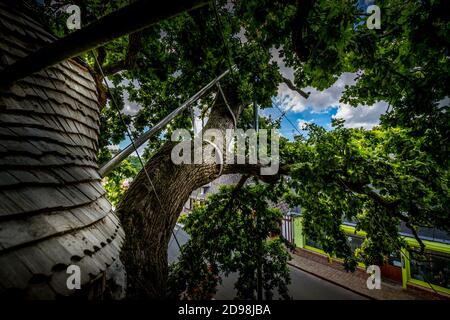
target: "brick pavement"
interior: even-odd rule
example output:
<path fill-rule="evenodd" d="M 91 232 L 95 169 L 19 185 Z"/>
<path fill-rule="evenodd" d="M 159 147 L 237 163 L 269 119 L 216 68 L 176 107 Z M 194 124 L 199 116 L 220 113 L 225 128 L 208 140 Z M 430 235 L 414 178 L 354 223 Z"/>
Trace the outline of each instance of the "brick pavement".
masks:
<path fill-rule="evenodd" d="M 432 292 L 413 288 L 403 289 L 401 285 L 388 280 L 382 279 L 381 289 L 369 290 L 366 285 L 368 275 L 363 269 L 359 268 L 353 273 L 345 271 L 341 263 L 335 261 L 329 262 L 326 257 L 309 251 L 304 249 L 297 249 L 295 253 L 291 254 L 292 258 L 289 264 L 311 274 L 362 295 L 370 299 L 383 300 L 421 300 L 428 299 L 437 300 L 445 298 Z"/>

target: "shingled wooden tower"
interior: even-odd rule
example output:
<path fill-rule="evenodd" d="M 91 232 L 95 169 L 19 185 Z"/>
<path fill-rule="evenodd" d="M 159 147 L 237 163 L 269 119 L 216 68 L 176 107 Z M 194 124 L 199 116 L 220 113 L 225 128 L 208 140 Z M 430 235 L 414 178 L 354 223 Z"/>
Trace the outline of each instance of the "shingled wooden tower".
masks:
<path fill-rule="evenodd" d="M 0 89 L 0 295 L 13 295 L 25 298 L 55 298 L 60 296 L 83 295 L 90 297 L 102 297 L 106 272 L 119 258 L 119 254 L 124 235 L 118 220 L 105 196 L 105 191 L 101 184 L 96 159 L 99 130 L 99 109 L 97 88 L 93 78 L 81 61 L 71 59 L 20 80 L 9 87 Z M 0 2 L 0 70 L 55 40 L 42 26 L 25 14 Z M 69 265 L 79 265 L 81 272 L 81 290 L 69 290 L 66 284 L 69 275 L 66 271 Z"/>

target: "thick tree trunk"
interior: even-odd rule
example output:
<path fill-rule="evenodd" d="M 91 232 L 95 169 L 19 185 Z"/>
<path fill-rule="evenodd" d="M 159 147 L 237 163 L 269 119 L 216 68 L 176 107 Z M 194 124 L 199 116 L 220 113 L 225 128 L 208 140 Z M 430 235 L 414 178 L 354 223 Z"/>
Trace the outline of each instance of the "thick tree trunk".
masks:
<path fill-rule="evenodd" d="M 118 208 L 118 213 L 126 234 L 126 239 L 122 251 L 121 258 L 127 270 L 128 286 L 127 296 L 131 298 L 148 298 L 161 299 L 165 297 L 168 266 L 167 256 L 168 244 L 173 229 L 184 204 L 188 199 L 192 191 L 218 177 L 220 166 L 215 164 L 189 165 L 175 165 L 171 159 L 171 151 L 175 143 L 169 141 L 151 159 L 146 165 L 146 169 L 154 186 L 157 196 L 149 183 L 144 170 L 140 172 L 128 190 Z M 221 130 L 233 128 L 232 118 L 222 99 L 217 99 L 217 103 L 212 108 L 208 123 L 205 128 L 215 128 Z M 222 174 L 239 172 L 244 173 L 258 173 L 256 166 L 244 165 L 228 165 L 223 168 Z M 232 108 L 235 115 L 239 115 L 241 108 L 235 96 L 231 92 L 227 94 L 227 99 Z"/>

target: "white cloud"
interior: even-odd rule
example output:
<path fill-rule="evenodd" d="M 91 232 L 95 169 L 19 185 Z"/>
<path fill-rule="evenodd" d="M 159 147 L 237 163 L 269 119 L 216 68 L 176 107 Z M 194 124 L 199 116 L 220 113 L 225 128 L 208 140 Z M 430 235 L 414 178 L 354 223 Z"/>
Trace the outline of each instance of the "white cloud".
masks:
<path fill-rule="evenodd" d="M 366 129 L 370 129 L 374 126 L 379 124 L 379 120 L 380 116 L 386 112 L 388 108 L 388 104 L 384 101 L 380 101 L 371 106 L 363 105 L 356 108 L 350 106 L 346 104 L 340 104 L 337 113 L 332 118 L 341 118 L 345 120 L 345 126 L 351 128 L 357 128 L 362 127 Z M 438 107 L 441 108 L 450 104 L 450 99 L 447 95 L 446 97 L 438 102 Z"/>
<path fill-rule="evenodd" d="M 447 95 L 444 99 L 440 100 L 438 104 L 438 108 L 441 108 L 445 106 L 449 106 L 450 104 L 450 99 Z"/>
<path fill-rule="evenodd" d="M 236 34 L 236 37 L 240 40 L 241 44 L 244 44 L 248 42 L 248 40 L 245 35 L 246 31 L 243 27 L 241 27 L 239 32 L 240 33 Z"/>
<path fill-rule="evenodd" d="M 285 77 L 292 81 L 294 81 L 294 70 L 291 68 L 286 66 L 284 61 L 283 60 L 280 56 L 279 52 L 280 50 L 279 49 L 271 48 L 270 51 L 272 57 L 271 61 L 273 61 L 277 63 L 280 70 L 280 73 Z"/>
<path fill-rule="evenodd" d="M 355 84 L 358 73 L 352 73 L 346 72 L 341 75 L 332 86 L 323 91 L 319 91 L 314 88 L 310 87 L 303 88 L 303 91 L 310 93 L 308 100 L 295 91 L 289 89 L 287 85 L 283 83 L 279 85 L 277 96 L 275 100 L 283 110 L 290 110 L 294 112 L 301 112 L 310 109 L 314 112 L 319 113 L 323 112 L 332 107 L 338 107 L 337 114 L 332 118 L 342 118 L 346 120 L 345 127 L 361 127 L 369 129 L 378 124 L 380 115 L 385 113 L 387 109 L 387 103 L 383 101 L 378 102 L 372 106 L 359 106 L 355 108 L 339 102 L 346 87 Z M 292 81 L 294 80 L 294 72 L 292 68 L 287 67 L 282 59 L 279 55 L 279 51 L 273 48 L 271 51 L 273 61 L 277 62 L 281 74 Z M 306 122 L 303 120 L 298 120 L 298 124 L 301 130 Z"/>
<path fill-rule="evenodd" d="M 278 96 L 283 104 L 281 104 L 284 109 L 290 109 L 295 112 L 301 112 L 310 107 L 312 111 L 318 113 L 323 112 L 331 107 L 335 107 L 340 105 L 339 101 L 341 97 L 346 85 L 350 86 L 355 83 L 356 73 L 343 73 L 332 86 L 322 91 L 316 90 L 315 88 L 309 87 L 304 88 L 303 90 L 310 93 L 309 98 L 306 99 L 296 92 L 291 90 L 284 84 L 280 84 L 278 91 Z"/>
<path fill-rule="evenodd" d="M 133 102 L 129 101 L 129 95 L 126 89 L 125 91 L 124 89 L 123 93 L 124 109 L 123 107 L 122 112 L 126 115 L 132 115 L 130 116 L 136 115 L 141 108 L 142 107 Z M 129 82 L 125 82 L 124 80 L 123 84 L 127 84 Z"/>
<path fill-rule="evenodd" d="M 306 129 L 306 125 L 311 123 L 315 120 L 311 120 L 307 121 L 302 119 L 298 119 L 297 122 L 297 123 L 299 130 L 304 130 Z"/>
<path fill-rule="evenodd" d="M 386 112 L 388 106 L 386 102 L 380 101 L 371 106 L 364 105 L 364 106 L 353 107 L 349 105 L 345 104 L 341 104 L 338 109 L 337 113 L 332 118 L 341 118 L 345 120 L 345 127 L 352 128 L 361 128 L 370 129 L 375 126 L 379 124 L 379 120 L 380 116 Z"/>
<path fill-rule="evenodd" d="M 331 87 L 323 91 L 319 91 L 314 88 L 310 87 L 303 88 L 303 91 L 311 93 L 308 99 L 303 98 L 299 93 L 288 88 L 286 84 L 282 83 L 279 85 L 278 90 L 277 100 L 280 104 L 282 109 L 286 110 L 288 109 L 294 112 L 301 112 L 310 107 L 315 112 L 322 112 L 331 107 L 338 106 L 341 97 L 346 85 L 353 85 L 356 81 L 357 73 L 352 73 L 346 72 L 341 75 Z M 286 66 L 283 60 L 279 55 L 279 50 L 273 48 L 271 49 L 272 61 L 275 61 L 278 65 L 282 75 L 292 81 L 294 81 L 294 70 L 291 68 Z"/>
<path fill-rule="evenodd" d="M 118 152 L 120 149 L 119 145 L 115 144 L 116 145 L 109 145 L 108 144 L 107 149 L 113 152 Z"/>
<path fill-rule="evenodd" d="M 295 112 L 301 112 L 306 109 L 305 100 L 307 100 L 297 92 L 291 90 L 283 83 L 278 86 L 278 93 L 275 99 L 280 106 L 284 110 L 291 110 Z"/>
<path fill-rule="evenodd" d="M 126 103 L 122 111 L 125 115 L 130 115 L 132 116 L 137 114 L 141 107 L 136 104 L 128 101 L 126 101 Z"/>

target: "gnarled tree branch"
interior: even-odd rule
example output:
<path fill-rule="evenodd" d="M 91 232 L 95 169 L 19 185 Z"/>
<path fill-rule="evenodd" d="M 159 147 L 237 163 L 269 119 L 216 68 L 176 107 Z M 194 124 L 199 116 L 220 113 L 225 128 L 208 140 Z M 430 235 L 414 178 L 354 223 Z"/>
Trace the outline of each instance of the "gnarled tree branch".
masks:
<path fill-rule="evenodd" d="M 411 231 L 414 237 L 419 244 L 420 248 L 420 255 L 425 251 L 425 245 L 422 240 L 419 236 L 416 227 L 412 225 L 410 219 L 406 216 L 401 213 L 398 209 L 399 203 L 400 205 L 400 200 L 389 201 L 384 198 L 365 184 L 361 184 L 349 182 L 345 182 L 341 179 L 339 179 L 344 185 L 348 189 L 352 191 L 356 192 L 360 194 L 364 194 L 380 205 L 385 208 L 393 215 L 403 221 L 406 225 Z"/>
<path fill-rule="evenodd" d="M 126 55 L 124 59 L 111 63 L 107 65 L 103 66 L 103 71 L 106 76 L 114 74 L 123 70 L 127 70 L 132 68 L 136 65 L 137 57 L 138 53 L 142 47 L 142 31 L 138 31 L 129 35 L 129 40 Z"/>
<path fill-rule="evenodd" d="M 283 77 L 283 81 L 289 88 L 290 89 L 297 92 L 301 95 L 306 99 L 308 99 L 309 95 L 310 94 L 305 92 L 299 88 L 296 87 L 292 81 L 287 78 Z"/>

